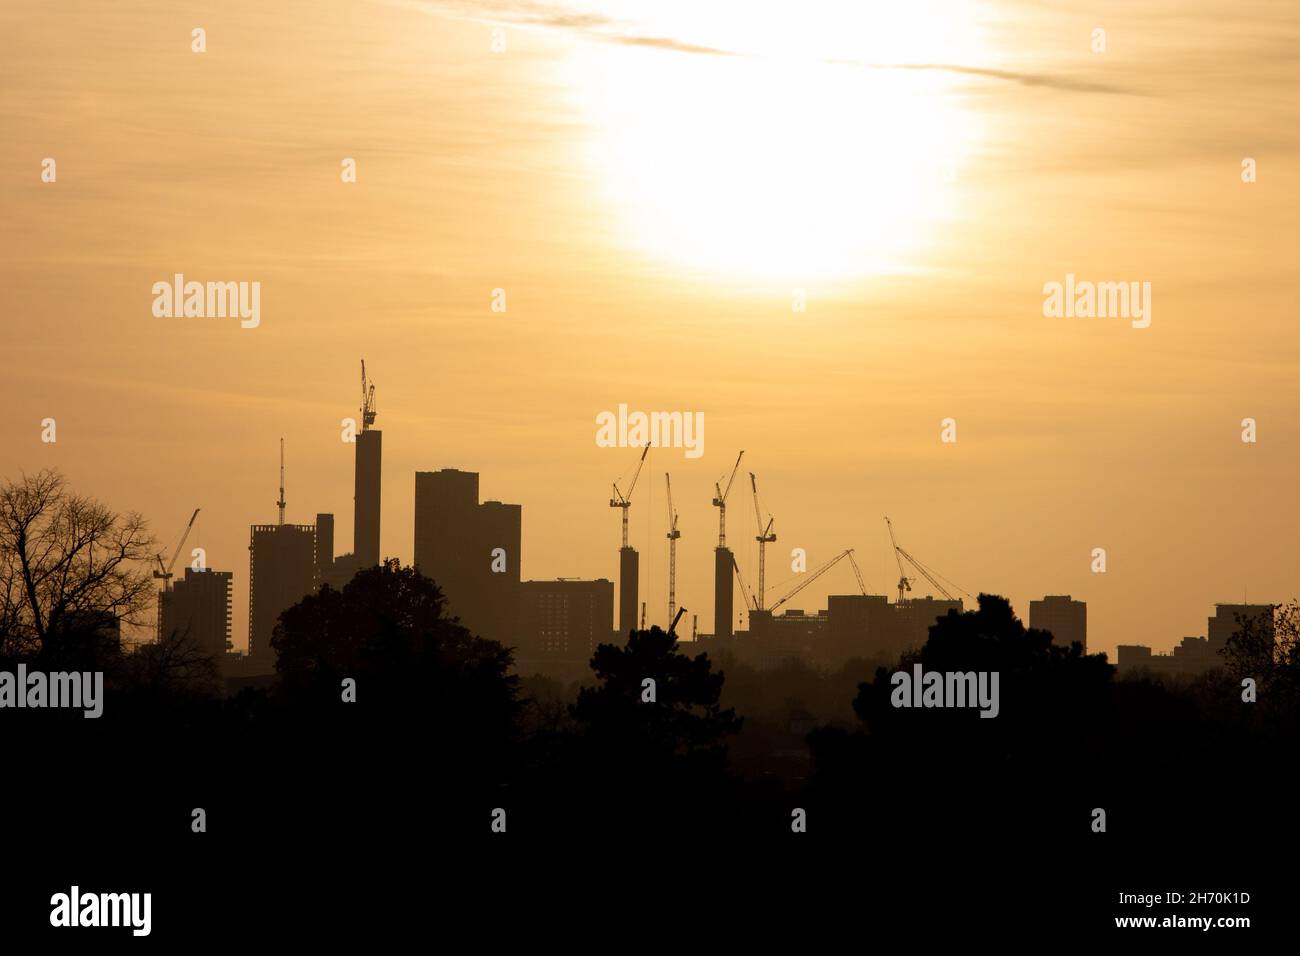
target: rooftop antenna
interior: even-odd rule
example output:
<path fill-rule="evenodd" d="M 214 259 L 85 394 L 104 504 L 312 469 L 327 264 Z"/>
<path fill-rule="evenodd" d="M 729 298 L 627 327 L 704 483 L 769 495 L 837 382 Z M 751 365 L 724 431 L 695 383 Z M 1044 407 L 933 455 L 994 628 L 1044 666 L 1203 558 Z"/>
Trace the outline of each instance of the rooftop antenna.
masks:
<path fill-rule="evenodd" d="M 285 510 L 286 504 L 285 500 L 284 477 L 284 439 L 280 438 L 280 475 L 279 500 L 277 501 L 278 513 L 278 524 L 283 526 L 285 522 Z"/>

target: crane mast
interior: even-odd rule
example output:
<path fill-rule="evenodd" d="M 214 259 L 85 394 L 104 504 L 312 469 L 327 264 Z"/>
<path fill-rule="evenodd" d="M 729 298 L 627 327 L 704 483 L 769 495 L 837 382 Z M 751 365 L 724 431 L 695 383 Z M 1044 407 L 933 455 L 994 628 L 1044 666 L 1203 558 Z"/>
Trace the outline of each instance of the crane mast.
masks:
<path fill-rule="evenodd" d="M 200 510 L 196 508 L 183 532 L 170 561 L 165 567 L 162 563 L 162 553 L 155 556 L 161 570 L 152 572 L 153 577 L 164 581 L 163 590 L 171 590 L 171 580 L 173 576 L 173 570 L 177 559 L 182 550 Z"/>
<path fill-rule="evenodd" d="M 757 526 L 760 531 L 756 537 L 758 544 L 759 568 L 758 573 L 757 610 L 764 611 L 765 593 L 765 547 L 766 543 L 777 541 L 777 535 L 771 531 L 774 519 L 769 513 L 767 525 L 763 525 L 760 502 L 756 484 L 756 476 L 751 471 L 750 475 Z"/>
<path fill-rule="evenodd" d="M 906 574 L 896 541 L 891 521 L 888 516 L 884 517 L 890 534 L 891 544 L 898 567 L 899 573 L 897 604 L 902 605 L 905 599 L 905 592 L 911 592 L 911 581 Z"/>
<path fill-rule="evenodd" d="M 620 491 L 617 482 L 613 482 L 613 495 L 609 502 L 610 508 L 621 508 L 622 542 L 622 547 L 626 549 L 629 545 L 628 513 L 631 503 L 631 497 L 650 446 L 648 442 L 644 447 L 626 494 Z"/>
<path fill-rule="evenodd" d="M 676 595 L 675 589 L 676 569 L 676 554 L 677 540 L 681 537 L 677 525 L 677 514 L 673 507 L 670 475 L 665 473 L 667 492 L 667 501 L 669 528 L 667 535 L 669 542 L 669 578 L 668 601 L 668 618 L 675 627 Z"/>
<path fill-rule="evenodd" d="M 285 522 L 285 508 L 286 508 L 284 483 L 284 439 L 280 438 L 280 475 L 279 498 L 277 502 L 278 512 L 278 524 L 283 526 Z"/>
<path fill-rule="evenodd" d="M 726 548 L 725 528 L 726 500 L 731 488 L 741 460 L 745 450 L 741 450 L 737 458 L 725 490 L 723 490 L 720 483 L 721 479 L 715 482 L 715 496 L 712 500 L 712 505 L 719 508 L 719 548 Z"/>
<path fill-rule="evenodd" d="M 904 600 L 904 593 L 912 590 L 911 584 L 915 582 L 916 578 L 908 578 L 903 563 L 904 559 L 933 587 L 948 600 L 960 600 L 939 581 L 942 575 L 934 571 L 897 544 L 890 519 L 886 516 L 885 520 L 890 533 L 891 541 L 900 573 L 898 588 L 898 603 L 902 604 Z M 970 596 L 969 592 L 952 582 L 948 581 L 952 588 Z"/>

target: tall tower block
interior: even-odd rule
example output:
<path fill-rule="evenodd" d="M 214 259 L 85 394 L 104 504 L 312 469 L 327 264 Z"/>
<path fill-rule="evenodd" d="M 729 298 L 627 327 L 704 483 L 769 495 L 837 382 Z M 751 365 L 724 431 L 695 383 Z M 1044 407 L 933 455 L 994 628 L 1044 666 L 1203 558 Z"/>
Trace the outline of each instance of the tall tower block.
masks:
<path fill-rule="evenodd" d="M 733 612 L 733 585 L 732 580 L 734 557 L 729 548 L 718 546 L 715 550 L 715 615 L 714 634 L 715 638 L 730 638 L 734 635 Z"/>
<path fill-rule="evenodd" d="M 626 638 L 629 633 L 638 628 L 639 589 L 638 585 L 639 567 L 639 556 L 636 550 L 628 546 L 620 548 L 619 615 L 619 630 L 621 638 Z"/>
<path fill-rule="evenodd" d="M 354 543 L 353 552 L 356 557 L 358 568 L 367 568 L 380 563 L 381 469 L 382 431 L 371 429 L 356 434 L 354 504 Z"/>
<path fill-rule="evenodd" d="M 361 366 L 361 430 L 356 436 L 354 488 L 354 559 L 358 569 L 371 567 L 380 563 L 381 458 L 382 432 L 373 428 L 377 413 L 375 401 L 375 385 L 368 380 L 363 359 Z"/>

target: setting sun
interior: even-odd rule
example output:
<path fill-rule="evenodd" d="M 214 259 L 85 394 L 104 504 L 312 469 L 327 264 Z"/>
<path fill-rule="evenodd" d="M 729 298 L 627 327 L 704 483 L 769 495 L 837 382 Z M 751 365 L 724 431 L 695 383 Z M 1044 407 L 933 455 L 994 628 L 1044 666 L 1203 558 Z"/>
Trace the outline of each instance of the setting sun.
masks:
<path fill-rule="evenodd" d="M 954 180 L 980 129 L 958 106 L 950 78 L 941 71 L 901 70 L 874 56 L 887 36 L 891 49 L 910 48 L 928 61 L 941 61 L 947 52 L 941 38 L 926 52 L 923 21 L 896 15 L 888 24 L 863 14 L 857 44 L 840 32 L 795 36 L 758 16 L 736 16 L 729 44 L 725 26 L 695 25 L 700 47 L 589 45 L 574 55 L 575 89 L 592 127 L 582 158 L 615 225 L 616 241 L 654 259 L 666 260 L 697 274 L 800 280 L 848 277 L 917 269 L 916 257 L 937 225 L 955 214 L 960 195 Z"/>

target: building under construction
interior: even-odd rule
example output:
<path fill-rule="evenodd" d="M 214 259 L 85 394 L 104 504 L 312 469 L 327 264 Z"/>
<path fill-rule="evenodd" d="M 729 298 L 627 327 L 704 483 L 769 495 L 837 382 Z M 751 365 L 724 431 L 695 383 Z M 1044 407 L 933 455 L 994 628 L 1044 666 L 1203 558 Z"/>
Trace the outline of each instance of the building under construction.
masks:
<path fill-rule="evenodd" d="M 250 526 L 249 623 L 248 666 L 254 673 L 272 673 L 275 669 L 275 654 L 270 642 L 279 615 L 314 591 L 319 584 L 318 565 L 319 556 L 315 525 L 294 525 L 285 523 L 284 446 L 281 439 L 280 481 L 277 524 Z"/>
<path fill-rule="evenodd" d="M 715 567 L 714 606 L 715 612 L 714 637 L 723 640 L 731 638 L 734 634 L 733 607 L 733 597 L 734 585 L 732 577 L 736 565 L 733 553 L 727 546 L 725 532 L 727 499 L 744 453 L 741 449 L 724 490 L 720 479 L 715 484 L 715 493 L 711 504 L 719 509 L 719 540 L 715 552 Z"/>
<path fill-rule="evenodd" d="M 361 412 L 360 431 L 356 436 L 354 486 L 354 563 L 357 570 L 380 564 L 381 490 L 382 464 L 382 431 L 372 427 L 376 418 L 375 385 L 367 380 L 364 360 L 361 365 Z"/>
<path fill-rule="evenodd" d="M 260 673 L 274 672 L 275 658 L 269 641 L 280 614 L 313 592 L 317 584 L 315 525 L 253 525 L 250 529 L 249 659 Z"/>
<path fill-rule="evenodd" d="M 609 507 L 620 509 L 621 523 L 621 547 L 619 553 L 619 596 L 618 633 L 623 641 L 638 626 L 639 578 L 639 554 L 629 543 L 629 514 L 631 499 L 651 445 L 646 444 L 642 450 L 635 469 L 625 491 L 621 490 L 617 481 L 613 482 Z"/>
<path fill-rule="evenodd" d="M 755 667 L 770 668 L 792 657 L 827 667 L 837 667 L 852 658 L 895 662 L 904 652 L 921 647 L 927 641 L 930 626 L 950 612 L 963 613 L 962 601 L 928 597 L 910 599 L 901 604 L 890 603 L 885 595 L 852 594 L 828 596 L 826 609 L 811 613 L 791 607 L 780 614 L 752 609 L 749 613 L 749 630 L 720 643 L 719 649 L 729 649 L 745 662 Z"/>
<path fill-rule="evenodd" d="M 186 638 L 205 654 L 219 663 L 224 661 L 226 653 L 232 648 L 231 625 L 232 571 L 198 570 L 187 566 L 183 578 L 176 581 L 170 588 L 159 593 L 159 635 L 165 639 L 177 634 Z"/>

